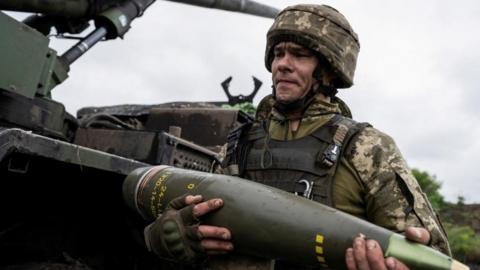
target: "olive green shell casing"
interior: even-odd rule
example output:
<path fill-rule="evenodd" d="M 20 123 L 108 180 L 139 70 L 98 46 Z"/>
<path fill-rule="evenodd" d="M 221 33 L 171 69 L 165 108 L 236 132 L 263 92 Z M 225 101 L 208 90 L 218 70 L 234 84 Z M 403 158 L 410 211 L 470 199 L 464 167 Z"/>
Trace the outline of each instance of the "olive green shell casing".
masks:
<path fill-rule="evenodd" d="M 346 249 L 351 246 L 354 238 L 360 234 L 378 241 L 386 255 L 401 258 L 403 262 L 415 269 L 451 269 L 452 259 L 445 255 L 426 246 L 410 243 L 401 236 L 385 229 L 316 202 L 264 185 L 236 177 L 192 171 L 165 166 L 138 168 L 128 176 L 124 184 L 124 199 L 129 206 L 148 220 L 153 220 L 159 215 L 172 199 L 185 194 L 201 194 L 204 199 L 219 198 L 224 199 L 224 206 L 216 212 L 209 214 L 202 219 L 202 223 L 229 228 L 231 231 L 236 252 L 274 259 L 286 260 L 306 265 L 338 269 L 345 269 L 344 258 Z M 418 254 L 423 254 L 421 258 Z"/>

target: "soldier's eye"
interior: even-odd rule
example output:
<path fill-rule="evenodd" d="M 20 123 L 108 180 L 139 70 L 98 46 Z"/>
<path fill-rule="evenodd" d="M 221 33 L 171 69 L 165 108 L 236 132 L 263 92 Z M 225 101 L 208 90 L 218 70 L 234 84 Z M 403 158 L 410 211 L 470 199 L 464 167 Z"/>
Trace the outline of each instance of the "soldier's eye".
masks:
<path fill-rule="evenodd" d="M 293 52 L 293 56 L 294 55 L 297 57 L 310 57 L 312 54 L 308 51 L 297 51 Z"/>
<path fill-rule="evenodd" d="M 274 50 L 274 53 L 273 54 L 275 58 L 280 57 L 282 57 L 284 54 L 283 50 Z"/>

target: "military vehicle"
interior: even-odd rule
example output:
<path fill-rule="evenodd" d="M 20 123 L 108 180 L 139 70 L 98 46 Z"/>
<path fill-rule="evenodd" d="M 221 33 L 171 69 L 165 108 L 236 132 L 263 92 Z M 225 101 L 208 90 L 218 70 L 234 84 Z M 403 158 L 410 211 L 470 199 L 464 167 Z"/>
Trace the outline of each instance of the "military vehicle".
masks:
<path fill-rule="evenodd" d="M 51 90 L 68 78 L 70 66 L 98 42 L 123 37 L 129 29 L 132 21 L 141 16 L 155 0 L 1 0 L 0 6 L 0 152 L 0 269 L 160 269 L 166 264 L 147 252 L 139 229 L 145 226 L 145 221 L 128 211 L 122 199 L 122 184 L 126 175 L 136 168 L 148 165 L 163 164 L 183 168 L 209 172 L 218 160 L 218 147 L 226 141 L 228 130 L 237 124 L 247 120 L 249 116 L 236 110 L 227 110 L 211 103 L 175 103 L 156 105 L 117 106 L 81 109 L 75 117 L 67 113 L 63 105 L 51 99 Z M 249 0 L 175 0 L 183 3 L 274 18 L 276 9 Z M 61 55 L 48 46 L 53 28 L 57 34 L 83 35 L 77 43 Z M 1 11 L 16 11 L 33 13 L 21 22 Z M 230 104 L 251 99 L 255 92 L 248 96 L 229 96 Z M 90 24 L 94 24 L 94 30 L 86 34 Z M 230 81 L 226 80 L 223 85 L 226 92 Z M 204 136 L 197 136 L 199 129 Z"/>

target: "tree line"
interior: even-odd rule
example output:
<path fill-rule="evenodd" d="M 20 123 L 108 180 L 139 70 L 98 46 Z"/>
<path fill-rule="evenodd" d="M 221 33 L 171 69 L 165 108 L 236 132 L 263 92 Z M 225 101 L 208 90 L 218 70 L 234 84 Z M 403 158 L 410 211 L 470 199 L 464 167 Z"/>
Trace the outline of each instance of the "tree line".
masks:
<path fill-rule="evenodd" d="M 448 202 L 440 192 L 442 183 L 436 179 L 436 176 L 424 171 L 417 169 L 413 169 L 412 172 L 423 190 L 427 195 L 435 211 L 439 214 L 448 236 L 453 255 L 458 260 L 468 264 L 480 264 L 480 234 L 479 236 L 480 227 L 474 228 L 472 224 L 479 223 L 477 226 L 480 226 L 480 209 L 480 205 L 466 205 L 464 196 L 457 196 L 457 202 Z"/>

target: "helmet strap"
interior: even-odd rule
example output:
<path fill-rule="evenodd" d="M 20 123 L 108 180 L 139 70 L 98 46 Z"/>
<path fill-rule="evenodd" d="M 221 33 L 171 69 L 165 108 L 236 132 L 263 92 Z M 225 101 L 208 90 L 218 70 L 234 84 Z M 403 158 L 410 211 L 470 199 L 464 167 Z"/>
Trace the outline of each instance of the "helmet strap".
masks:
<path fill-rule="evenodd" d="M 294 101 L 290 102 L 282 102 L 277 100 L 276 101 L 273 106 L 280 112 L 285 114 L 302 111 L 310 104 L 314 97 L 316 93 L 313 89 L 310 89 L 307 94 L 303 97 Z M 275 88 L 276 87 L 272 86 L 274 99 L 275 98 L 276 99 L 276 93 Z"/>
<path fill-rule="evenodd" d="M 338 91 L 335 87 L 328 85 L 327 86 L 324 82 L 324 78 L 323 74 L 322 69 L 318 64 L 312 75 L 317 81 L 318 83 L 318 87 L 316 91 L 320 92 L 321 93 L 327 97 L 334 98 Z M 320 58 L 318 59 L 322 59 L 324 58 Z"/>
<path fill-rule="evenodd" d="M 319 85 L 317 91 L 321 93 L 327 97 L 334 98 L 338 91 L 335 87 L 324 85 Z"/>

